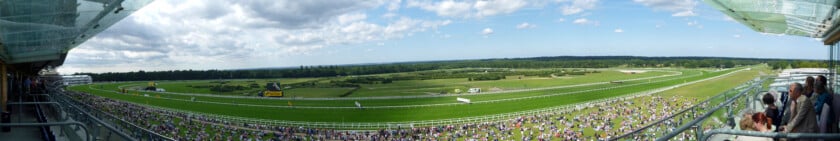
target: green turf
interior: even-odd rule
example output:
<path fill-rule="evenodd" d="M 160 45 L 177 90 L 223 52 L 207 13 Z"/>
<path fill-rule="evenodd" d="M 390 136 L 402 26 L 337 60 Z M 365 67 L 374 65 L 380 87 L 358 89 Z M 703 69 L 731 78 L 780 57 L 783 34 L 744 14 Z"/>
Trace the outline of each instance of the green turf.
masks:
<path fill-rule="evenodd" d="M 506 79 L 495 81 L 469 81 L 465 78 L 451 79 L 415 80 L 398 81 L 388 84 L 362 84 L 361 88 L 347 97 L 401 96 L 426 95 L 434 95 L 444 93 L 455 93 L 455 89 L 460 89 L 465 92 L 468 88 L 481 88 L 485 91 L 523 89 L 584 83 L 600 82 L 657 76 L 672 74 L 672 72 L 654 71 L 650 71 L 638 74 L 626 74 L 613 70 L 604 70 L 599 73 L 591 73 L 586 75 L 580 76 L 538 77 L 528 77 L 510 76 Z M 237 85 L 246 86 L 253 83 L 263 86 L 267 81 L 278 81 L 284 84 L 290 84 L 316 80 L 320 83 L 328 83 L 333 80 L 341 80 L 346 77 L 330 77 L 328 78 L 277 79 L 239 80 L 209 80 L 187 81 L 158 81 L 158 87 L 166 89 L 167 92 L 190 93 L 208 94 L 219 95 L 237 95 L 254 96 L 263 88 L 251 88 L 247 90 L 239 90 L 231 92 L 216 92 L 212 91 L 208 88 L 196 88 L 188 86 L 199 86 L 220 85 L 217 83 L 210 83 L 217 81 L 228 81 L 225 85 L 229 85 L 233 86 Z M 295 93 L 295 95 L 307 97 L 338 97 L 348 92 L 338 89 L 318 91 L 312 91 L 318 94 L 313 94 Z M 143 88 L 148 84 L 144 83 L 131 83 L 128 88 L 138 89 Z M 301 91 L 293 90 L 301 88 L 293 88 L 289 91 L 298 92 L 309 92 L 314 89 L 305 88 Z"/>
<path fill-rule="evenodd" d="M 440 94 L 442 91 L 446 93 L 454 93 L 454 89 L 461 89 L 463 93 L 470 88 L 480 88 L 486 91 L 492 91 L 493 89 L 504 90 L 509 90 L 535 88 L 586 83 L 611 81 L 664 75 L 672 73 L 668 72 L 654 71 L 638 74 L 626 74 L 613 70 L 607 70 L 600 73 L 594 73 L 583 76 L 566 76 L 554 78 L 538 77 L 524 77 L 520 80 L 518 76 L 509 76 L 505 79 L 496 81 L 469 81 L 465 78 L 461 79 L 445 79 L 423 80 L 398 81 L 391 84 L 383 84 L 365 85 L 359 90 L 354 93 L 351 97 L 391 96 L 400 95 L 421 95 Z"/>
<path fill-rule="evenodd" d="M 264 89 L 265 84 L 269 82 L 292 83 L 296 83 L 314 80 L 318 80 L 315 78 L 283 78 L 279 79 L 236 79 L 230 80 L 226 79 L 218 80 L 202 80 L 180 81 L 154 81 L 158 83 L 157 87 L 165 89 L 168 92 L 191 93 L 211 94 L 220 95 L 249 95 L 254 96 L 259 91 Z M 188 87 L 191 85 L 195 86 L 198 85 L 219 85 L 219 83 L 212 83 L 210 82 L 223 81 L 228 82 L 224 85 L 237 85 L 248 86 L 253 83 L 261 86 L 258 88 L 252 88 L 247 90 L 243 90 L 228 92 L 216 92 L 212 91 L 208 88 L 198 88 Z M 141 87 L 146 87 L 148 82 L 137 82 L 135 83 L 131 83 L 130 87 L 131 86 L 136 88 Z"/>
<path fill-rule="evenodd" d="M 284 90 L 284 96 L 287 97 L 298 97 L 302 98 L 315 97 L 338 97 L 343 94 L 347 92 L 352 90 L 354 88 L 294 88 L 296 89 L 292 89 Z"/>
<path fill-rule="evenodd" d="M 698 80 L 726 73 L 733 70 L 717 72 L 704 72 L 702 76 L 686 77 L 700 72 L 695 70 L 682 70 L 686 75 L 669 77 L 678 79 L 641 85 L 628 86 L 634 84 L 645 83 L 646 80 L 635 82 L 626 82 L 622 84 L 610 84 L 582 87 L 500 94 L 465 96 L 476 101 L 496 100 L 543 95 L 605 87 L 617 85 L 629 85 L 625 87 L 606 90 L 593 91 L 547 97 L 505 101 L 490 103 L 460 104 L 443 106 L 433 106 L 409 108 L 390 108 L 378 109 L 370 108 L 362 110 L 354 108 L 342 109 L 334 109 L 281 108 L 238 105 L 227 105 L 231 104 L 286 105 L 291 101 L 296 106 L 326 106 L 353 107 L 353 103 L 357 100 L 287 100 L 220 98 L 196 96 L 197 101 L 214 101 L 228 104 L 223 104 L 188 102 L 194 96 L 171 95 L 150 93 L 150 97 L 142 96 L 147 93 L 134 92 L 127 94 L 119 94 L 113 91 L 116 87 L 128 83 L 118 83 L 82 85 L 69 88 L 70 90 L 87 92 L 97 95 L 132 102 L 170 108 L 214 114 L 266 119 L 302 121 L 353 122 L 380 122 L 430 120 L 478 116 L 514 112 L 563 105 L 612 97 L 674 85 L 689 81 Z M 454 97 L 437 97 L 431 98 L 396 99 L 392 100 L 358 100 L 366 106 L 378 106 L 420 105 L 434 103 L 455 103 Z M 101 88 L 111 91 L 100 91 L 93 88 Z M 670 78 L 660 78 L 656 80 L 662 80 Z M 157 98 L 158 94 L 161 98 Z"/>

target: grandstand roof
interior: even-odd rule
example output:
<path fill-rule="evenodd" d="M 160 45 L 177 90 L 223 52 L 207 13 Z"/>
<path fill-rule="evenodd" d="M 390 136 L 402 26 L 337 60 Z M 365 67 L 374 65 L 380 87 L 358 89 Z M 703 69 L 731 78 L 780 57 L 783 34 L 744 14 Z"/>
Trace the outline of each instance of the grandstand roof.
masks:
<path fill-rule="evenodd" d="M 837 33 L 840 29 L 836 26 L 838 21 L 836 17 L 840 16 L 840 13 L 836 12 L 838 8 L 838 0 L 703 0 L 707 3 L 716 8 L 736 21 L 749 27 L 756 31 L 764 33 L 782 34 L 809 37 L 812 38 L 822 38 L 825 45 L 834 44 L 840 37 Z"/>
<path fill-rule="evenodd" d="M 37 71 L 47 66 L 58 66 L 62 64 L 69 50 L 84 42 L 152 1 L 153 0 L 0 0 L 0 60 L 6 63 L 15 65 L 17 69 L 33 71 Z"/>

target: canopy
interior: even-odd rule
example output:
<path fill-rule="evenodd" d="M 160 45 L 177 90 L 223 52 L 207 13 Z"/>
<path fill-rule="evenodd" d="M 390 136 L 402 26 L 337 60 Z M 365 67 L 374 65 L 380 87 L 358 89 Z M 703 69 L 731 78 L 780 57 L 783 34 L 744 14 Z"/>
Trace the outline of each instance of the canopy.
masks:
<path fill-rule="evenodd" d="M 89 39 L 152 1 L 153 0 L 0 0 L 0 59 L 3 63 L 17 65 L 26 64 L 27 68 L 18 69 L 40 69 L 46 66 L 56 66 L 61 65 L 68 51 Z"/>
<path fill-rule="evenodd" d="M 790 35 L 814 38 L 823 38 L 826 44 L 837 42 L 829 39 L 837 29 L 834 29 L 837 21 L 836 18 L 840 13 L 836 12 L 838 8 L 838 0 L 705 0 L 705 2 L 716 8 L 736 21 L 747 26 L 756 31 L 765 33 Z"/>

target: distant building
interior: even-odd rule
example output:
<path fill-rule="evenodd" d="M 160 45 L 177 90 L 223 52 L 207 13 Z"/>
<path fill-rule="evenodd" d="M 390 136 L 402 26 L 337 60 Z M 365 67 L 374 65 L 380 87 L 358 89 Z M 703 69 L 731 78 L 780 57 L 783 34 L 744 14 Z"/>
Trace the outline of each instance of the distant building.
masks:
<path fill-rule="evenodd" d="M 60 76 L 62 81 L 64 85 L 74 85 L 87 84 L 91 84 L 92 82 L 92 78 L 88 75 L 64 75 Z"/>
<path fill-rule="evenodd" d="M 480 93 L 481 92 L 481 88 L 469 88 L 468 91 L 468 93 Z"/>
<path fill-rule="evenodd" d="M 620 70 L 620 72 L 627 74 L 638 74 L 648 72 L 644 70 Z"/>
<path fill-rule="evenodd" d="M 789 87 L 791 83 L 799 83 L 804 85 L 807 77 L 815 77 L 819 75 L 830 76 L 830 71 L 825 68 L 799 68 L 795 69 L 785 69 L 780 72 L 774 80 L 775 81 L 768 86 L 772 89 L 781 92 L 787 92 Z"/>

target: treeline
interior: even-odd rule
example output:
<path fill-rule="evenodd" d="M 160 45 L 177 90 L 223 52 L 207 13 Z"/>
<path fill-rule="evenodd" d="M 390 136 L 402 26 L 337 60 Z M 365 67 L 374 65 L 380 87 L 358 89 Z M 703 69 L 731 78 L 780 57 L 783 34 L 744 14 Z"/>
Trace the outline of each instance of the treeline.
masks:
<path fill-rule="evenodd" d="M 743 65 L 750 65 L 762 63 L 767 63 L 776 68 L 780 68 L 786 64 L 793 67 L 818 66 L 824 66 L 825 62 L 821 61 L 766 59 L 738 58 L 704 57 L 646 57 L 624 56 L 559 56 L 554 57 L 515 58 L 495 59 L 467 60 L 420 62 L 409 62 L 385 64 L 351 65 L 307 66 L 302 66 L 295 68 L 228 70 L 181 70 L 159 71 L 114 72 L 100 73 L 75 73 L 85 75 L 90 75 L 94 81 L 136 81 L 159 80 L 188 80 L 211 79 L 240 79 L 263 78 L 282 78 L 321 77 L 376 74 L 408 72 L 443 69 L 468 68 L 596 68 L 619 67 L 677 67 L 692 68 L 709 67 L 728 68 Z"/>
<path fill-rule="evenodd" d="M 828 64 L 824 61 L 820 61 L 802 60 L 779 60 L 775 61 L 771 61 L 767 64 L 773 68 L 773 69 L 788 68 L 788 67 L 793 68 L 827 68 Z"/>
<path fill-rule="evenodd" d="M 469 81 L 484 81 L 508 79 L 507 77 L 512 76 L 519 79 L 526 76 L 548 77 L 557 76 L 582 75 L 593 73 L 601 73 L 597 70 L 575 69 L 555 69 L 533 70 L 518 71 L 514 69 L 488 68 L 473 68 L 471 69 L 462 69 L 440 70 L 425 71 L 382 75 L 359 76 L 336 78 L 325 78 L 303 82 L 288 84 L 280 84 L 281 87 L 288 86 L 294 88 L 316 88 L 361 87 L 362 84 L 388 84 L 396 81 L 415 80 L 444 79 L 465 79 Z M 325 80 L 330 80 L 325 84 Z"/>

